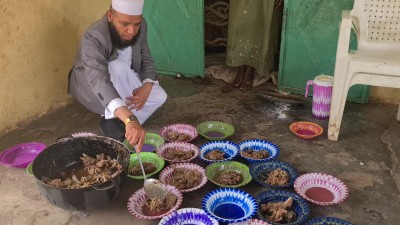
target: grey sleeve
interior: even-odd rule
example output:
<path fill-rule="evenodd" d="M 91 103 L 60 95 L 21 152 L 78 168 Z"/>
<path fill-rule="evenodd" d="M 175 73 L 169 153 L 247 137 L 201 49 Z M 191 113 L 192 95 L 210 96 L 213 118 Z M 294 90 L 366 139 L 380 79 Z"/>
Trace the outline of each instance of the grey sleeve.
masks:
<path fill-rule="evenodd" d="M 140 76 L 143 80 L 147 78 L 148 78 L 152 80 L 157 80 L 158 78 L 155 72 L 154 63 L 153 59 L 150 52 L 147 41 L 147 24 L 144 18 L 141 27 L 141 72 Z"/>
<path fill-rule="evenodd" d="M 109 73 L 108 68 L 108 63 L 106 57 L 107 53 L 106 48 L 102 43 L 106 43 L 106 42 L 100 32 L 93 30 L 86 32 L 82 41 L 82 61 L 85 71 L 86 78 L 88 79 L 92 91 L 97 97 L 105 108 L 106 108 L 110 101 L 116 98 L 120 97 L 118 93 L 111 82 Z"/>

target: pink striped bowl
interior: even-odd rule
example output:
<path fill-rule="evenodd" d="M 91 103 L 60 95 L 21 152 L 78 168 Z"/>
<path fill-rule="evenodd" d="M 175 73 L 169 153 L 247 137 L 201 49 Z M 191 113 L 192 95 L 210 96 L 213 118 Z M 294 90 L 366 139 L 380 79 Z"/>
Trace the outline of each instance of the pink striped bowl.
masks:
<path fill-rule="evenodd" d="M 171 193 L 177 197 L 177 200 L 174 207 L 173 207 L 167 212 L 161 214 L 157 214 L 153 216 L 149 216 L 144 214 L 142 210 L 142 209 L 145 204 L 147 197 L 146 192 L 145 194 L 144 188 L 142 188 L 136 191 L 129 199 L 127 205 L 128 211 L 134 216 L 140 219 L 151 220 L 161 219 L 162 218 L 172 213 L 178 209 L 182 203 L 183 199 L 182 193 L 175 187 L 173 186 L 168 185 L 164 185 L 165 190 L 166 189 L 167 193 Z"/>
<path fill-rule="evenodd" d="M 170 185 L 170 181 L 172 177 L 174 174 L 173 173 L 174 169 L 178 168 L 188 170 L 192 170 L 196 171 L 200 173 L 202 179 L 200 183 L 196 186 L 192 188 L 188 189 L 185 189 L 179 190 L 183 193 L 191 192 L 198 189 L 202 187 L 207 183 L 207 179 L 204 168 L 195 164 L 189 163 L 181 163 L 177 164 L 174 164 L 169 166 L 162 170 L 161 174 L 160 172 L 159 180 L 165 184 L 166 184 Z"/>
<path fill-rule="evenodd" d="M 191 125 L 187 124 L 173 124 L 162 128 L 160 131 L 161 136 L 167 141 L 171 142 L 177 140 L 173 140 L 169 139 L 168 134 L 171 132 L 181 133 L 190 136 L 190 139 L 182 141 L 183 142 L 189 142 L 195 139 L 198 135 L 198 133 L 195 127 Z"/>
<path fill-rule="evenodd" d="M 231 225 L 271 225 L 271 224 L 261 220 L 257 219 L 252 219 L 242 222 L 228 224 Z"/>
<path fill-rule="evenodd" d="M 346 200 L 349 194 L 347 186 L 343 182 L 337 178 L 330 175 L 318 173 L 308 173 L 300 176 L 295 180 L 294 184 L 294 188 L 297 193 L 302 197 L 307 200 L 317 205 L 331 205 L 338 204 Z"/>
<path fill-rule="evenodd" d="M 199 156 L 200 152 L 199 148 L 196 146 L 190 143 L 182 142 L 170 142 L 160 146 L 161 147 L 156 150 L 157 155 L 158 155 L 166 161 L 170 163 L 180 163 L 189 162 Z M 184 151 L 194 151 L 194 156 L 191 158 L 183 160 L 172 160 L 165 157 L 166 153 L 168 152 L 170 148 L 178 148 Z"/>

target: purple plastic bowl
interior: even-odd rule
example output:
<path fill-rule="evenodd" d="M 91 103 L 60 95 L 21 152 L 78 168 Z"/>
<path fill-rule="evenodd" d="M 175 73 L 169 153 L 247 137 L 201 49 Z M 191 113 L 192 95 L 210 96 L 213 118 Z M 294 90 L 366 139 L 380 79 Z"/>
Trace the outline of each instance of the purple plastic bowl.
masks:
<path fill-rule="evenodd" d="M 26 143 L 22 143 L 11 147 L 7 149 L 0 154 L 0 163 L 6 166 L 9 166 L 19 168 L 24 168 L 28 166 L 37 156 L 38 154 L 46 148 L 46 145 L 42 143 L 36 142 L 28 142 Z"/>

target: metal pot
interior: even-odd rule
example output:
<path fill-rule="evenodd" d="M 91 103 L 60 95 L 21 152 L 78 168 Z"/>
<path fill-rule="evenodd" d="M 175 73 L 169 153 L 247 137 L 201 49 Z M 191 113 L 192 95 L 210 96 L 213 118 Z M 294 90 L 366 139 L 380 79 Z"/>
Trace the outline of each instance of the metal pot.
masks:
<path fill-rule="evenodd" d="M 107 137 L 95 136 L 93 137 L 84 137 L 65 139 L 49 146 L 39 154 L 33 162 L 32 171 L 35 178 L 42 193 L 46 196 L 50 203 L 65 209 L 78 210 L 84 210 L 96 208 L 107 204 L 117 197 L 121 189 L 123 180 L 125 179 L 129 164 L 130 156 L 129 151 L 122 143 Z M 80 157 L 84 153 L 92 157 L 102 153 L 114 159 L 117 159 L 124 169 L 116 176 L 102 184 L 89 186 L 85 188 L 77 189 L 57 188 L 46 184 L 41 181 L 42 177 L 47 177 L 52 179 L 56 178 L 57 174 L 64 169 L 76 163 L 81 162 Z"/>

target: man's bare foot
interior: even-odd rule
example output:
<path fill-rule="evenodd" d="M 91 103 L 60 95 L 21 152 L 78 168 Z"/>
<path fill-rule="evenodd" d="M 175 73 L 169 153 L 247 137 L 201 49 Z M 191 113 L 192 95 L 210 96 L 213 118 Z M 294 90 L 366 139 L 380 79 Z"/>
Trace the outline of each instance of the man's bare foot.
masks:
<path fill-rule="evenodd" d="M 238 70 L 238 73 L 235 79 L 232 83 L 229 83 L 224 86 L 221 88 L 221 92 L 226 93 L 233 91 L 234 88 L 236 88 L 240 87 L 241 84 L 243 79 L 244 67 L 242 66 L 240 66 Z"/>
<path fill-rule="evenodd" d="M 253 80 L 252 67 L 250 66 L 244 66 L 246 67 L 245 70 L 243 77 L 242 83 L 240 85 L 239 90 L 244 91 L 250 90 L 252 88 Z"/>

